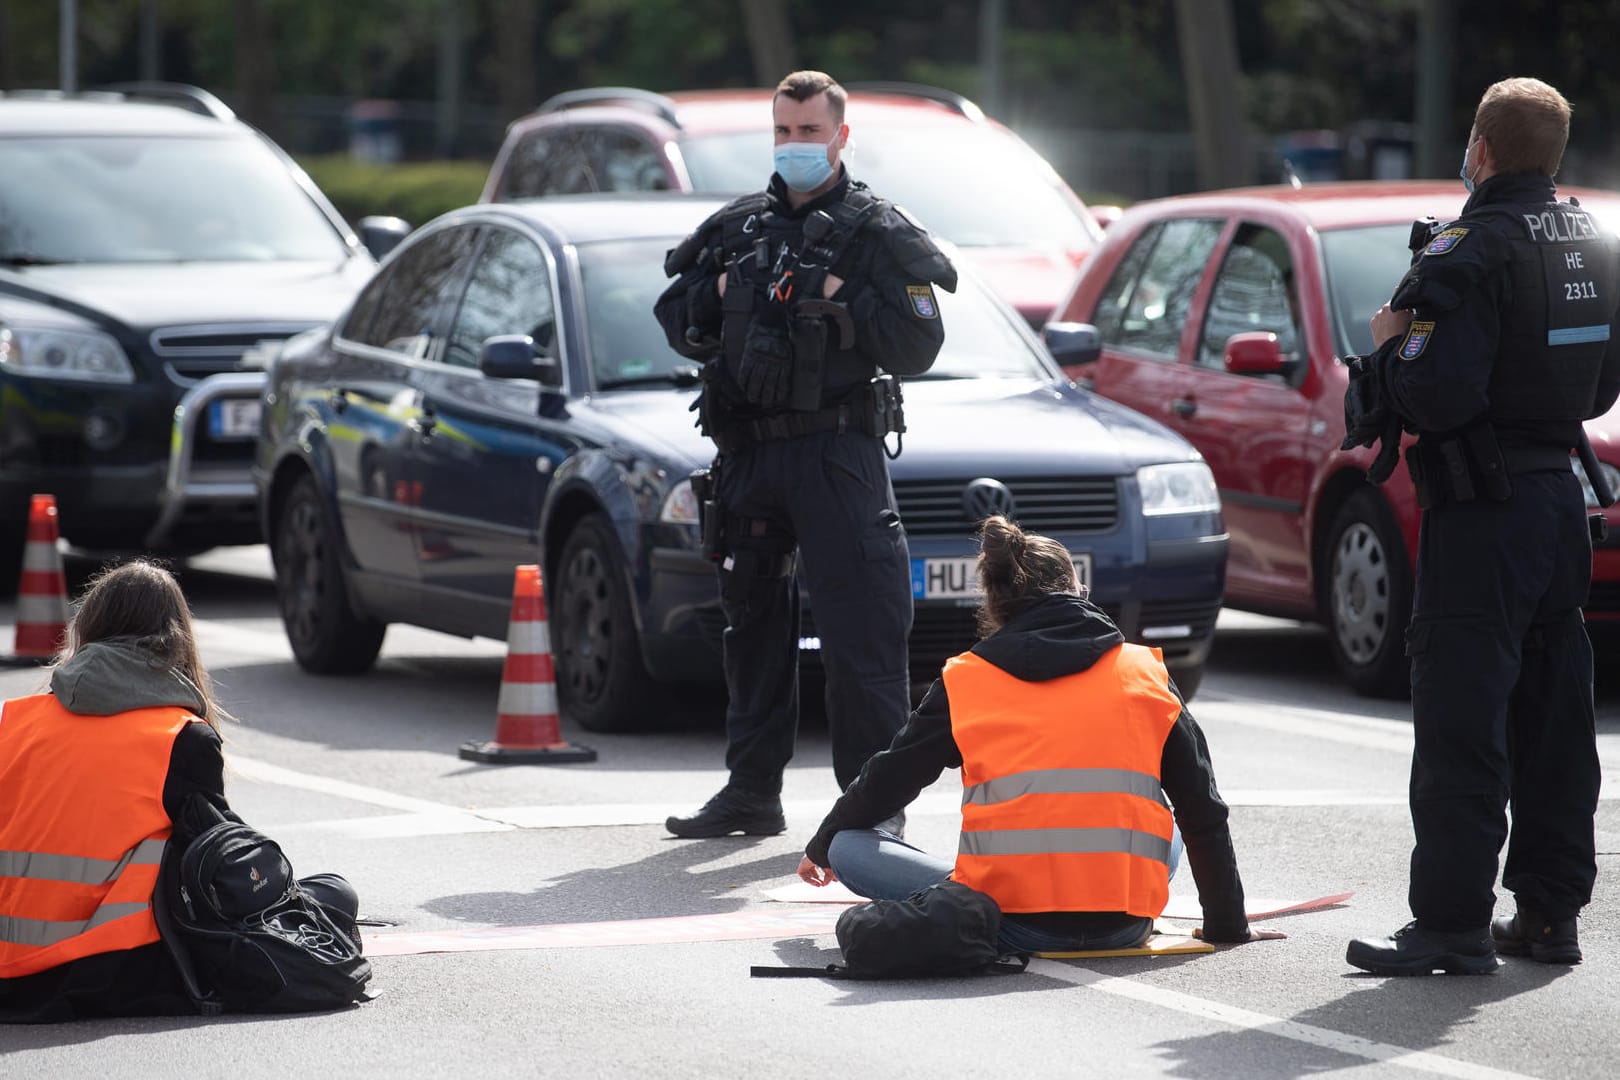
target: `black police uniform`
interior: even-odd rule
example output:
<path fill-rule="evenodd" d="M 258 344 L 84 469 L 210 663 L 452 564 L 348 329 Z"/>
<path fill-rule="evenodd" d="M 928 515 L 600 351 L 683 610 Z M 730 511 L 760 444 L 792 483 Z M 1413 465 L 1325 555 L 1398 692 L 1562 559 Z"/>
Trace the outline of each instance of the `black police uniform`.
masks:
<path fill-rule="evenodd" d="M 1479 185 L 1458 219 L 1428 235 L 1390 305 L 1415 312 L 1408 331 L 1391 339 L 1371 359 L 1388 406 L 1420 439 L 1406 452 L 1422 512 L 1412 620 L 1406 640 L 1411 658 L 1415 747 L 1409 791 L 1415 836 L 1408 901 L 1420 931 L 1479 935 L 1491 922 L 1498 853 L 1509 842 L 1502 884 L 1549 922 L 1570 921 L 1589 900 L 1595 876 L 1594 819 L 1600 780 L 1592 691 L 1592 654 L 1580 609 L 1590 584 L 1591 550 L 1584 496 L 1569 459 L 1582 436 L 1581 421 L 1605 413 L 1620 393 L 1620 345 L 1615 312 L 1620 301 L 1620 250 L 1590 215 L 1571 202 L 1557 203 L 1553 181 L 1540 171 L 1495 175 Z M 1478 937 L 1480 953 L 1491 965 L 1489 939 Z M 1514 810 L 1511 838 L 1504 810 L 1510 799 Z"/>
<path fill-rule="evenodd" d="M 674 349 L 706 362 L 699 420 L 719 449 L 706 494 L 706 546 L 718 564 L 727 687 L 728 789 L 774 807 L 797 734 L 800 617 L 797 575 L 802 572 L 810 594 L 826 677 L 826 704 L 837 781 L 847 788 L 869 756 L 887 747 L 909 711 L 907 642 L 912 616 L 908 549 L 888 473 L 883 435 L 903 428 L 894 375 L 916 375 L 930 368 L 945 337 L 932 286 L 955 289 L 955 270 L 920 225 L 843 174 L 832 189 L 794 209 L 779 175 L 765 192 L 737 200 L 713 216 L 671 253 L 665 271 L 678 276 L 656 303 L 656 315 Z M 779 806 L 748 821 L 745 832 L 781 831 Z M 824 299 L 823 282 L 830 272 L 844 281 L 836 293 Z M 715 286 L 722 272 L 728 276 L 723 301 Z"/>

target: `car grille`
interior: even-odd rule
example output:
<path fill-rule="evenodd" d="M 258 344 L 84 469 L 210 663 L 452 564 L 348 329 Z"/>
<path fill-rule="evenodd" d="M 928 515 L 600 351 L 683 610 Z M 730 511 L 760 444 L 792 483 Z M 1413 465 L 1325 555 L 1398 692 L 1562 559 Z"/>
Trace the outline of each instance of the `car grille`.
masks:
<path fill-rule="evenodd" d="M 1152 629 L 1158 627 L 1190 627 L 1191 633 L 1182 638 L 1200 639 L 1212 632 L 1222 605 L 1220 599 L 1209 601 L 1173 601 L 1143 602 L 1140 607 L 1139 623 L 1143 630 L 1142 637 L 1148 644 L 1163 644 L 1173 639 L 1161 639 L 1152 634 Z"/>
<path fill-rule="evenodd" d="M 214 374 L 244 370 L 243 354 L 261 342 L 283 340 L 316 324 L 312 323 L 263 323 L 180 326 L 161 328 L 152 332 L 149 341 L 154 354 L 163 361 L 171 377 L 183 383 L 193 382 Z"/>
<path fill-rule="evenodd" d="M 1032 477 L 1001 480 L 1013 499 L 1011 517 L 1024 529 L 1047 534 L 1097 533 L 1114 529 L 1119 517 L 1118 478 L 1106 477 Z M 945 480 L 900 480 L 893 483 L 899 510 L 909 537 L 966 536 L 980 520 L 969 513 L 964 498 L 970 479 Z"/>

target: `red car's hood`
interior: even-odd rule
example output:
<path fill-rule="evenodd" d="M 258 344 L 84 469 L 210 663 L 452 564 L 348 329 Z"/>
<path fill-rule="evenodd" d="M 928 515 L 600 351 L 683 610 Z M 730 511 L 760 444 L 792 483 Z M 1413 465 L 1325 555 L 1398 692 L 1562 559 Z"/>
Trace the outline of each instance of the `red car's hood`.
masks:
<path fill-rule="evenodd" d="M 1031 325 L 1038 329 L 1047 322 L 1068 293 L 1078 269 L 1087 253 L 1025 247 L 975 247 L 956 249 L 956 253 L 1001 297 L 1016 308 Z"/>

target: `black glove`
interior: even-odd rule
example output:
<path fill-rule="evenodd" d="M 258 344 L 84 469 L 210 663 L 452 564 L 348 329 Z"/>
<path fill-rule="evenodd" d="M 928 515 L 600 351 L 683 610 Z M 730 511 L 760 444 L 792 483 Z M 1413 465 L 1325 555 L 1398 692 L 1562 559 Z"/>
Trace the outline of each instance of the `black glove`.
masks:
<path fill-rule="evenodd" d="M 1344 400 L 1345 437 L 1341 444 L 1341 450 L 1372 445 L 1383 434 L 1387 412 L 1384 403 L 1375 356 L 1351 356 L 1344 361 L 1350 376 Z"/>
<path fill-rule="evenodd" d="M 746 401 L 761 408 L 779 409 L 788 403 L 792 384 L 793 354 L 786 328 L 769 325 L 762 319 L 755 319 L 749 327 L 738 366 L 737 381 Z"/>

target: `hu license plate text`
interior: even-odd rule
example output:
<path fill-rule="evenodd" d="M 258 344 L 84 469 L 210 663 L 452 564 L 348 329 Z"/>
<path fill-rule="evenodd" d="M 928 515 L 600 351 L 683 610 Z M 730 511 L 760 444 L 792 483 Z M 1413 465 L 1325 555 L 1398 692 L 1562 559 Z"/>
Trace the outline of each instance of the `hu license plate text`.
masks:
<path fill-rule="evenodd" d="M 915 558 L 911 560 L 911 570 L 913 598 L 917 600 L 952 599 L 973 599 L 981 595 L 978 586 L 975 557 L 953 557 L 948 558 Z M 1089 586 L 1091 582 L 1092 559 L 1089 553 L 1072 555 L 1077 578 L 1082 586 Z"/>

